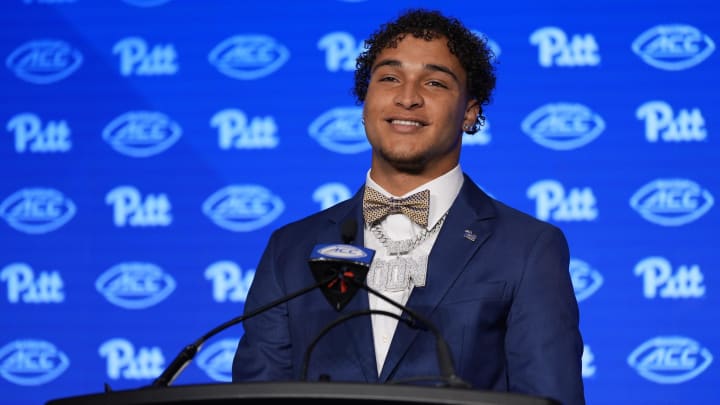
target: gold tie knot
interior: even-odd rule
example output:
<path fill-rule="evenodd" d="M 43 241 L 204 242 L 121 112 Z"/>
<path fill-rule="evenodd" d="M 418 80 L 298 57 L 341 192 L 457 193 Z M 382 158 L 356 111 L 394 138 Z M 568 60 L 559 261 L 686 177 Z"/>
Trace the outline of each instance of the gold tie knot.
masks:
<path fill-rule="evenodd" d="M 372 225 L 389 215 L 400 213 L 405 215 L 414 222 L 424 227 L 428 226 L 430 190 L 424 190 L 404 198 L 387 197 L 376 190 L 366 186 L 364 190 L 363 203 L 363 213 L 366 223 Z"/>

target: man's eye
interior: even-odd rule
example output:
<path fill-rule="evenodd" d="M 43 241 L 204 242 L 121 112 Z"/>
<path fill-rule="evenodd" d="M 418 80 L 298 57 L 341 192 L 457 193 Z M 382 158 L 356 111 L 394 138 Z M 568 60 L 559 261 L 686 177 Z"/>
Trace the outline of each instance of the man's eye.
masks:
<path fill-rule="evenodd" d="M 430 81 L 427 83 L 431 86 L 436 87 L 446 88 L 448 87 L 441 82 L 437 81 Z"/>
<path fill-rule="evenodd" d="M 394 77 L 390 76 L 384 76 L 379 79 L 379 81 L 385 81 L 392 82 L 398 80 Z"/>

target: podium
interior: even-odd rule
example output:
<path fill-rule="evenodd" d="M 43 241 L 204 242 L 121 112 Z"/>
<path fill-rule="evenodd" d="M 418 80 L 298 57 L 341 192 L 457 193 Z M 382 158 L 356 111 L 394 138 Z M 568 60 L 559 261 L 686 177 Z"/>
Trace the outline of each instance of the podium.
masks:
<path fill-rule="evenodd" d="M 235 383 L 173 386 L 161 388 L 146 388 L 85 395 L 47 401 L 46 405 L 136 405 L 205 404 L 217 405 L 242 404 L 260 404 L 264 405 L 302 403 L 310 401 L 314 404 L 395 404 L 399 405 L 424 404 L 481 405 L 560 405 L 555 400 L 513 393 L 482 391 L 467 389 L 401 385 L 321 382 L 263 382 L 259 383 Z"/>

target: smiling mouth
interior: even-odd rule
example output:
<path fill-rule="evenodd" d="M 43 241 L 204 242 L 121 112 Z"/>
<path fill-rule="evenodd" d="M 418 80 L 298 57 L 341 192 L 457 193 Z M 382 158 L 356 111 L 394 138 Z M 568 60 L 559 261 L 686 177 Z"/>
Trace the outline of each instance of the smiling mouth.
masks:
<path fill-rule="evenodd" d="M 418 121 L 411 120 L 395 119 L 389 119 L 386 121 L 393 125 L 402 125 L 411 126 L 422 127 L 426 125 L 425 123 Z"/>

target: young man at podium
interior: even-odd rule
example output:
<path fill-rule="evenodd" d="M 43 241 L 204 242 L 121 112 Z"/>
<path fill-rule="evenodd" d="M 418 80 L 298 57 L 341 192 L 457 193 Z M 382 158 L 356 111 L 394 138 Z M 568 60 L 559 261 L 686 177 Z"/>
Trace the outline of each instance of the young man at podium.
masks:
<path fill-rule="evenodd" d="M 412 10 L 380 28 L 366 41 L 366 50 L 358 57 L 354 93 L 363 106 L 363 124 L 373 152 L 364 187 L 351 199 L 274 231 L 260 262 L 246 302 L 246 313 L 316 282 L 307 262 L 316 244 L 351 243 L 376 251 L 367 278 L 367 286 L 429 319 L 442 334 L 449 345 L 457 376 L 475 389 L 523 393 L 556 399 L 565 404 L 584 404 L 581 364 L 583 345 L 578 326 L 578 309 L 569 275 L 567 242 L 559 229 L 509 207 L 485 194 L 459 167 L 462 133 L 475 134 L 484 122 L 483 107 L 488 104 L 496 82 L 488 46 L 455 19 L 433 11 Z M 318 340 L 307 364 L 307 379 L 377 383 L 420 380 L 440 375 L 433 334 L 399 323 L 395 317 L 376 314 L 348 319 Z M 303 375 L 306 351 L 320 331 L 342 315 L 364 310 L 385 311 L 399 315 L 404 312 L 380 297 L 362 290 L 339 312 L 328 304 L 321 290 L 314 290 L 246 321 L 233 366 L 233 381 L 295 381 Z"/>

